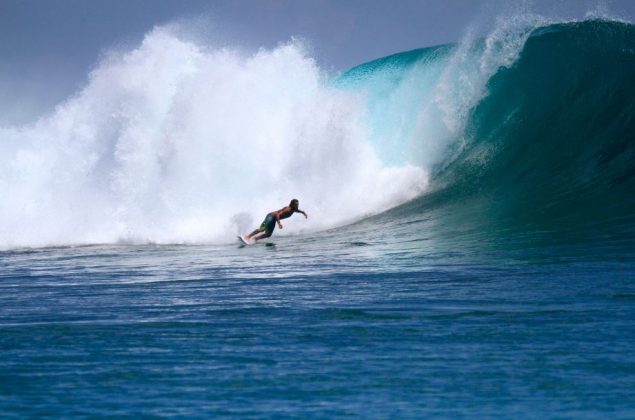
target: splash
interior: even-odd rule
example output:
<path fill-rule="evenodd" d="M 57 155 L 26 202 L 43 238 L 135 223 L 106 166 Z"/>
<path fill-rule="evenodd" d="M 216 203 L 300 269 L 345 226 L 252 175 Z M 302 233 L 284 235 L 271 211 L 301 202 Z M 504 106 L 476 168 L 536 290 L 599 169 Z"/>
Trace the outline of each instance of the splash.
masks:
<path fill-rule="evenodd" d="M 411 164 L 392 166 L 385 164 L 368 140 L 368 130 L 362 122 L 366 107 L 360 94 L 335 89 L 327 76 L 297 41 L 247 56 L 233 49 L 211 49 L 182 39 L 168 28 L 157 28 L 147 35 L 141 45 L 132 51 L 110 54 L 94 69 L 85 88 L 32 126 L 1 128 L 2 150 L 0 177 L 0 247 L 95 243 L 181 243 L 226 241 L 239 231 L 253 228 L 267 212 L 284 205 L 296 197 L 311 216 L 305 224 L 289 223 L 288 228 L 323 229 L 381 211 L 419 195 L 428 183 L 425 169 Z"/>

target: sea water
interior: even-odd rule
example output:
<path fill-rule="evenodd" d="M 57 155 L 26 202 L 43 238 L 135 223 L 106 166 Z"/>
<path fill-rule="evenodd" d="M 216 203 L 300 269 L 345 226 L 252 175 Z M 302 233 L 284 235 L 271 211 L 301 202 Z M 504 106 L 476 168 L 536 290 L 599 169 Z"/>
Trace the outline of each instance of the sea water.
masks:
<path fill-rule="evenodd" d="M 635 253 L 635 83 L 635 29 L 628 23 L 594 19 L 578 22 L 550 22 L 528 17 L 500 26 L 487 37 L 394 55 L 359 66 L 333 78 L 323 73 L 297 43 L 252 55 L 199 45 L 158 27 L 136 50 L 109 54 L 94 70 L 86 87 L 46 117 L 27 126 L 2 128 L 0 228 L 0 414 L 4 417 L 76 416 L 417 417 L 635 417 Z M 294 215 L 269 239 L 241 248 L 233 236 L 256 227 L 267 212 L 285 204 L 296 197 L 310 218 Z"/>
<path fill-rule="evenodd" d="M 631 417 L 635 409 L 633 396 L 635 291 L 632 252 L 604 259 L 563 256 L 554 247 L 511 253 L 486 253 L 477 248 L 420 246 L 425 238 L 404 236 L 398 239 L 371 228 L 364 234 L 323 233 L 312 237 L 285 237 L 251 247 L 224 246 L 98 246 L 12 251 L 2 253 L 0 405 L 3 415 L 33 416 L 170 415 L 207 417 L 214 415 L 318 417 L 346 416 L 385 417 L 455 416 L 556 417 L 600 416 Z"/>

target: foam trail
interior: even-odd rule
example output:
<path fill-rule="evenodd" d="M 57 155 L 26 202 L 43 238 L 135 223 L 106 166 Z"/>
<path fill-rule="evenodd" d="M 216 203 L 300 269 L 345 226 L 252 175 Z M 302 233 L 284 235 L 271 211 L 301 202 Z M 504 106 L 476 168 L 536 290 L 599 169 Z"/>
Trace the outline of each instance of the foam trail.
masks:
<path fill-rule="evenodd" d="M 362 120 L 365 106 L 361 95 L 332 88 L 327 77 L 296 41 L 249 57 L 228 49 L 210 49 L 181 39 L 165 28 L 157 28 L 147 35 L 141 45 L 131 52 L 110 55 L 95 68 L 85 89 L 56 108 L 54 113 L 29 126 L 0 128 L 1 143 L 0 190 L 4 198 L 0 206 L 0 247 L 95 243 L 138 242 L 178 243 L 226 241 L 238 231 L 259 223 L 264 214 L 296 197 L 311 216 L 308 222 L 294 221 L 282 233 L 299 228 L 319 229 L 378 212 L 421 194 L 427 182 L 426 170 L 415 165 L 386 166 L 368 141 L 368 132 Z"/>

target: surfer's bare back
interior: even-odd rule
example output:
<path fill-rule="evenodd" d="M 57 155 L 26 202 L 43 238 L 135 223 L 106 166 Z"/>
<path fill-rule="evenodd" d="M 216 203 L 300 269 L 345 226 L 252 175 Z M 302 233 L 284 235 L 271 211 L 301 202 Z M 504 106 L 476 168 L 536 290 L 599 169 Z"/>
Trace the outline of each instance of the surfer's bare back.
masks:
<path fill-rule="evenodd" d="M 244 238 L 249 242 L 253 236 L 255 241 L 256 240 L 267 238 L 271 236 L 275 228 L 276 223 L 281 230 L 283 227 L 279 220 L 288 218 L 295 213 L 301 213 L 307 218 L 309 217 L 305 212 L 299 209 L 299 201 L 296 199 L 292 199 L 289 205 L 278 210 L 268 213 L 259 228 L 257 228 L 251 233 Z"/>

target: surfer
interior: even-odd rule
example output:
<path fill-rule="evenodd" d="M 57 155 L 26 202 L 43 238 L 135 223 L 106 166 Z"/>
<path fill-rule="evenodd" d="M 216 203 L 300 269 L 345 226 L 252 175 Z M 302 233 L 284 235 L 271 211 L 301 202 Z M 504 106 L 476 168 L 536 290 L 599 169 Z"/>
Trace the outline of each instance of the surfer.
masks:
<path fill-rule="evenodd" d="M 299 209 L 299 201 L 296 199 L 292 199 L 289 204 L 289 205 L 279 210 L 268 213 L 259 228 L 257 228 L 251 233 L 245 237 L 246 241 L 249 242 L 253 236 L 254 240 L 258 240 L 270 237 L 274 231 L 276 223 L 281 230 L 283 227 L 279 220 L 288 218 L 295 213 L 301 213 L 307 218 L 309 217 L 305 212 Z"/>

